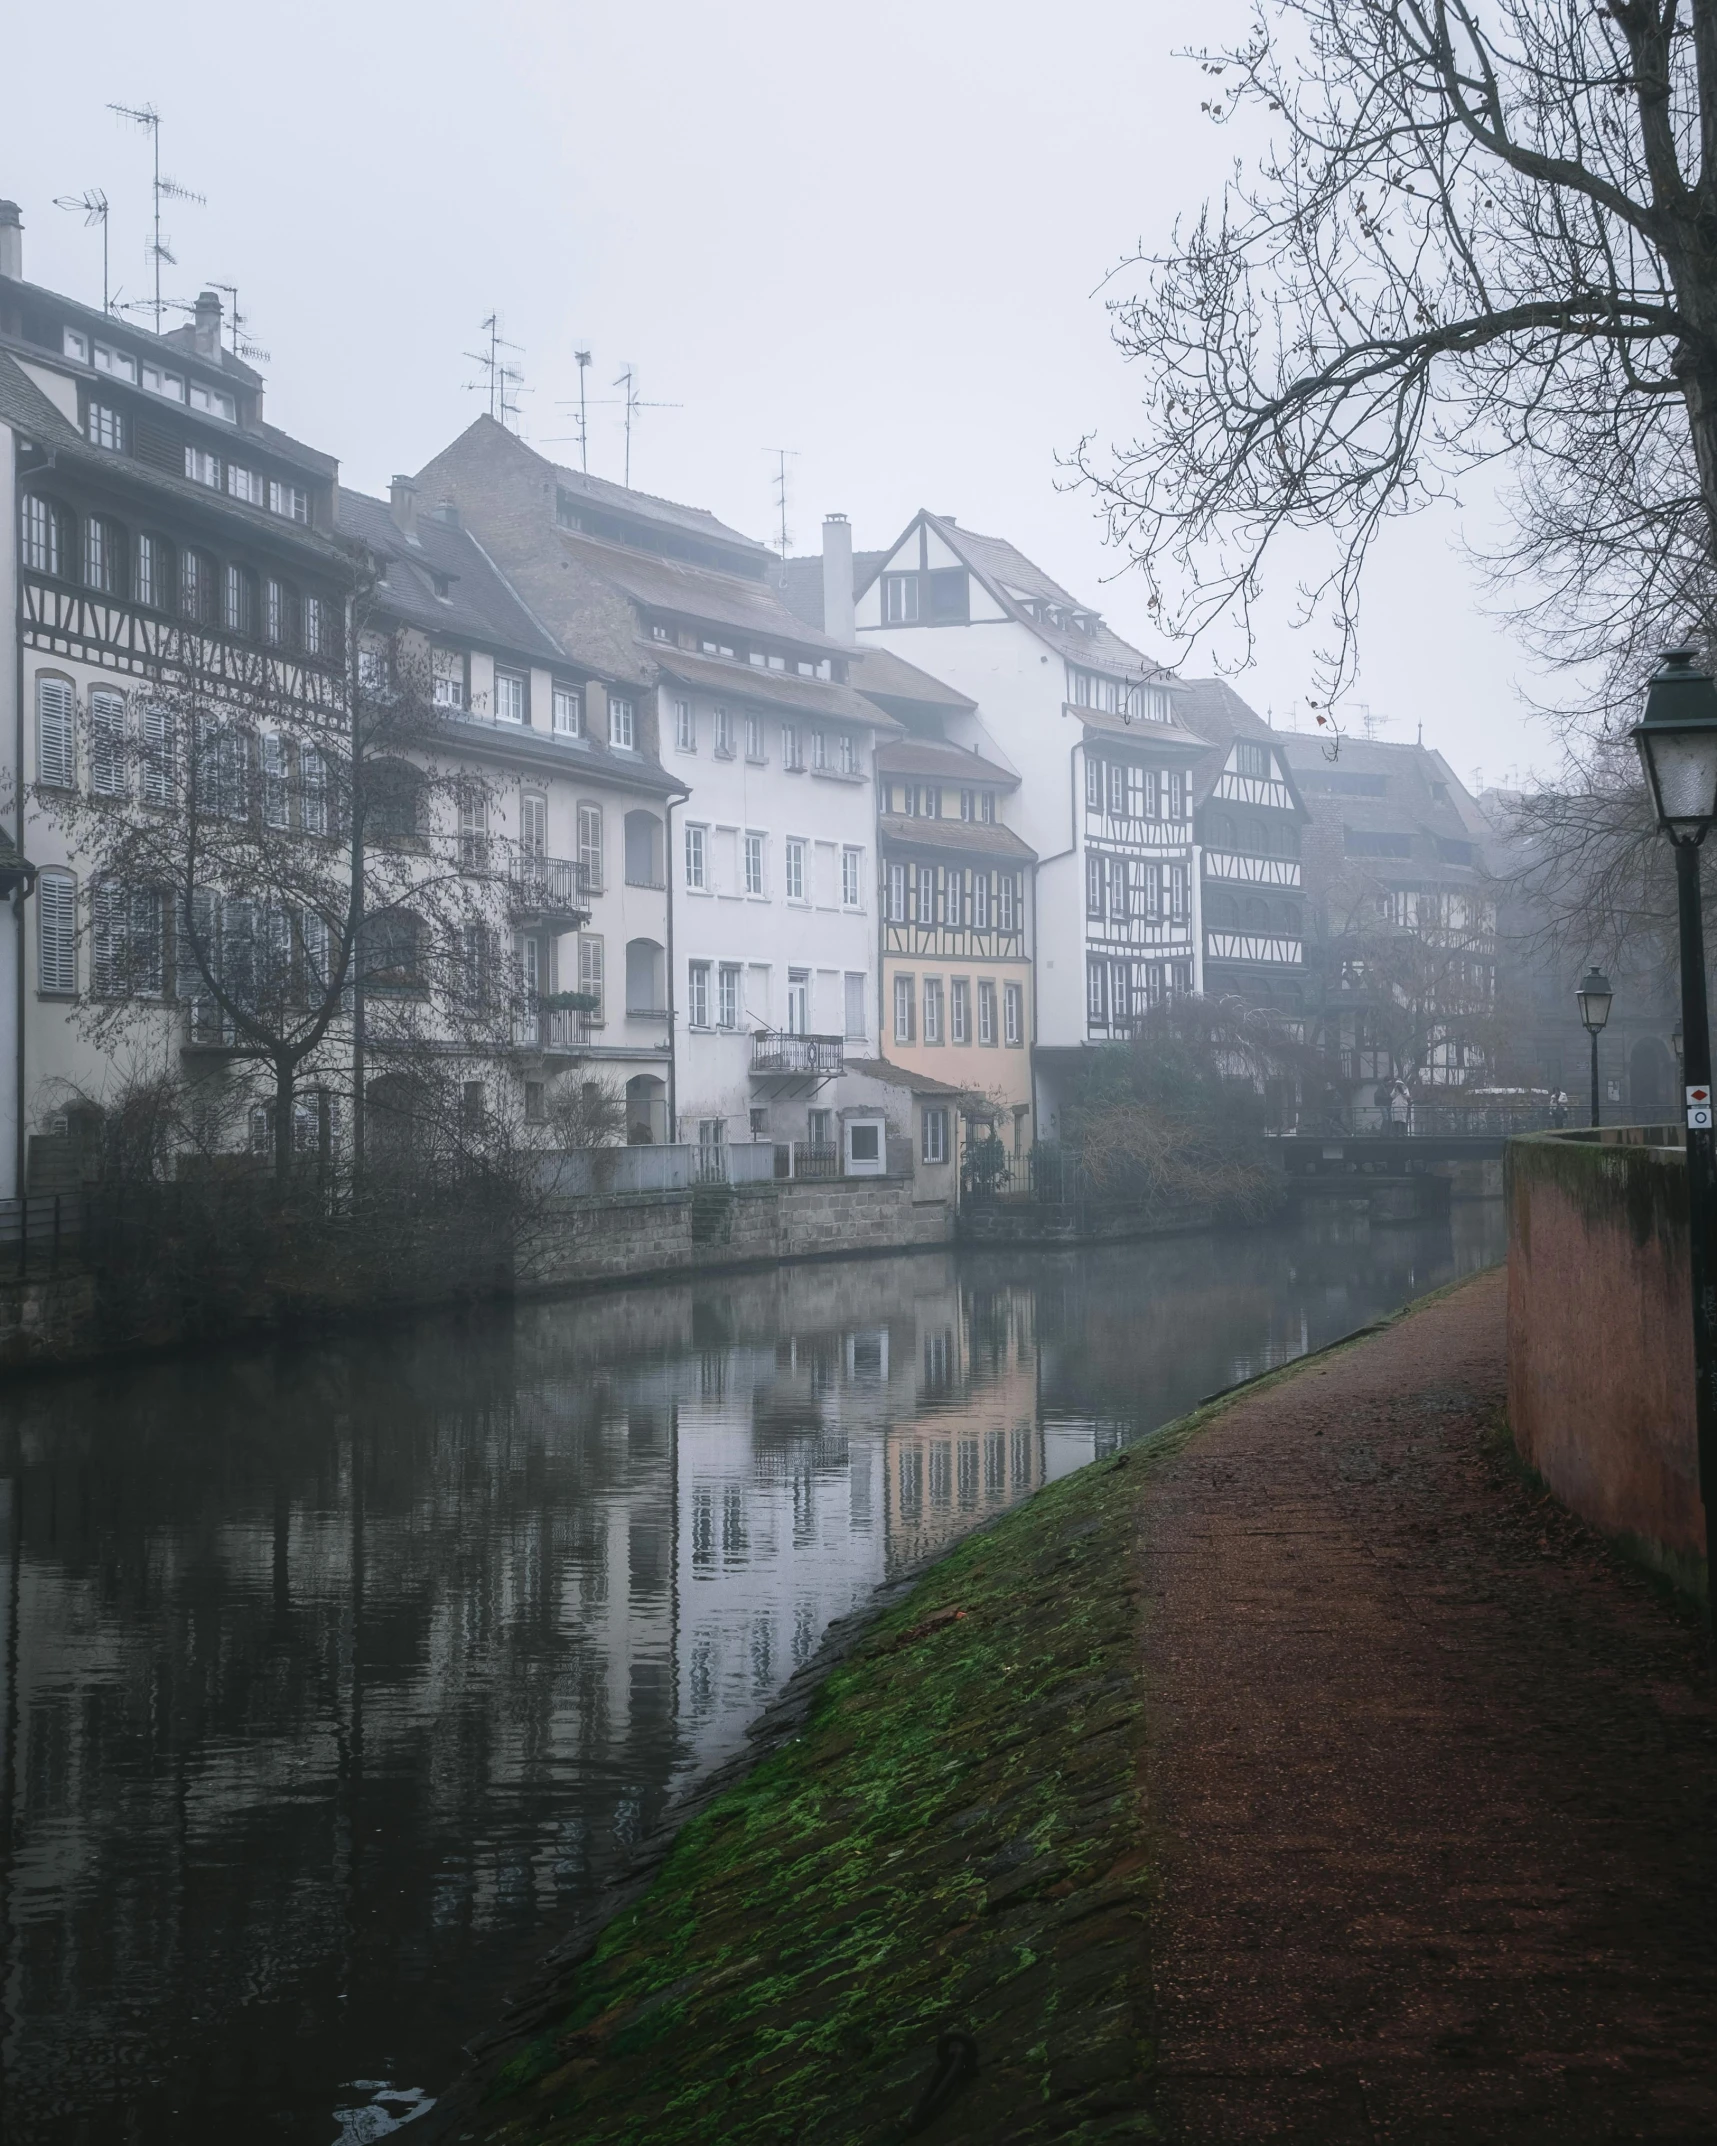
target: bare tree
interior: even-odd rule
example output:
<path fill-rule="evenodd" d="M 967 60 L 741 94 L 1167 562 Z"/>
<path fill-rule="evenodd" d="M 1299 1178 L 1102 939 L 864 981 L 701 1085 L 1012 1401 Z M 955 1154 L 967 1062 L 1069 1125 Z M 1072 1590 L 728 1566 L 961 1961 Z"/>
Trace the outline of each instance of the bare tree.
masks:
<path fill-rule="evenodd" d="M 1114 299 L 1115 334 L 1147 379 L 1146 426 L 1134 444 L 1100 459 L 1088 441 L 1078 459 L 1143 568 L 1163 630 L 1185 640 L 1224 615 L 1248 628 L 1267 555 L 1285 531 L 1313 532 L 1332 547 L 1303 592 L 1307 616 L 1322 628 L 1321 690 L 1333 698 L 1352 676 L 1361 569 L 1377 530 L 1490 463 L 1511 474 L 1516 533 L 1494 566 L 1534 577 L 1520 614 L 1559 660 L 1604 666 L 1591 713 L 1601 730 L 1638 679 L 1642 655 L 1711 623 L 1717 498 L 1717 0 L 1261 0 L 1244 46 L 1202 55 L 1215 117 L 1255 116 L 1269 138 L 1252 179 L 1236 182 Z"/>
<path fill-rule="evenodd" d="M 454 724 L 435 706 L 426 664 L 403 637 L 372 631 L 358 604 L 349 632 L 318 652 L 248 649 L 183 629 L 149 683 L 129 696 L 92 690 L 79 714 L 76 750 L 33 787 L 37 807 L 63 830 L 90 883 L 91 989 L 79 1017 L 105 1047 L 182 1000 L 190 1043 L 268 1072 L 276 1179 L 284 1184 L 293 1166 L 298 1097 L 308 1080 L 329 1091 L 351 1085 L 355 1127 L 361 1126 L 368 1067 L 379 1062 L 421 1090 L 424 1060 L 509 1045 L 521 995 L 504 929 L 511 881 L 505 844 L 489 831 L 491 786 L 460 754 Z"/>

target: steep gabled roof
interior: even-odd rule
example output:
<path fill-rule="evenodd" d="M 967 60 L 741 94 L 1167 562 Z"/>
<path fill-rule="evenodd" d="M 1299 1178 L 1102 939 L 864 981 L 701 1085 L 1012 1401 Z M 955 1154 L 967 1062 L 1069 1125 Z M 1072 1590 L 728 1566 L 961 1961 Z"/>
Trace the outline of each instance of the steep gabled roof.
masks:
<path fill-rule="evenodd" d="M 821 555 L 777 559 L 770 570 L 770 577 L 788 608 L 804 621 L 820 630 L 824 629 L 824 570 Z M 880 568 L 889 554 L 871 551 L 853 553 L 854 594 L 858 594 Z"/>
<path fill-rule="evenodd" d="M 468 639 L 551 666 L 560 661 L 563 653 L 468 531 L 422 515 L 410 537 L 398 527 L 387 502 L 342 488 L 336 497 L 339 526 L 388 561 L 388 580 L 377 590 L 377 604 L 402 622 L 434 635 Z M 435 576 L 447 582 L 447 597 L 436 596 Z"/>
<path fill-rule="evenodd" d="M 1070 662 L 1135 678 L 1149 678 L 1173 686 L 1163 667 L 1117 636 L 1092 609 L 1065 590 L 1007 540 L 968 530 L 951 518 L 922 510 L 908 527 L 927 526 L 972 571 L 1009 615 Z M 1093 621 L 1090 630 L 1057 626 L 1034 614 L 1031 605 L 1040 601 Z M 862 586 L 868 588 L 886 560 L 899 550 L 898 542 L 887 554 L 866 555 L 878 561 L 869 570 Z"/>

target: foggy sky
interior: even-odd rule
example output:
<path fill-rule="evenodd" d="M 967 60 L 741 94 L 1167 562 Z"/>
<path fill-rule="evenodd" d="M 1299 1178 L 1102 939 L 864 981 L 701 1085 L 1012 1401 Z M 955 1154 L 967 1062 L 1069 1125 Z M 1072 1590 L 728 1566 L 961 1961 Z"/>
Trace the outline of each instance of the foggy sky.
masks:
<path fill-rule="evenodd" d="M 1215 36 L 1228 2 L 1190 11 L 1167 0 L 878 0 L 863 9 L 742 0 L 735 5 L 351 0 L 237 12 L 196 0 L 150 9 L 86 0 L 74 23 L 52 10 L 20 11 L 6 33 L 12 86 L 0 188 L 23 205 L 26 277 L 100 304 L 100 236 L 51 202 L 99 184 L 111 197 L 113 278 L 130 298 L 148 291 L 149 141 L 105 110 L 108 100 L 159 107 L 165 170 L 208 202 L 169 205 L 167 295 L 188 300 L 209 281 L 236 282 L 268 375 L 271 420 L 341 459 L 344 482 L 372 491 L 423 463 L 485 405 L 468 358 L 491 310 L 522 349 L 524 436 L 573 463 L 574 348 L 590 347 L 593 398 L 633 361 L 648 409 L 633 440 L 632 480 L 775 541 L 774 448 L 790 448 L 788 522 L 796 549 L 815 549 L 824 512 L 846 511 L 861 547 L 888 543 L 921 505 L 1012 540 L 1151 655 L 1161 654 L 1138 584 L 1056 464 L 1083 435 L 1126 436 L 1138 393 L 1112 343 L 1098 285 L 1135 244 L 1162 245 L 1241 145 L 1198 113 L 1204 77 L 1175 51 L 1189 33 Z M 1440 745 L 1464 778 L 1555 765 L 1550 733 L 1524 716 L 1529 660 L 1479 608 L 1454 509 L 1400 524 L 1372 564 L 1358 702 L 1391 719 L 1379 735 Z M 1308 637 L 1293 630 L 1295 560 L 1283 559 L 1270 579 L 1258 660 L 1234 682 L 1278 722 L 1315 687 Z M 591 410 L 591 470 L 621 478 L 619 410 Z M 1240 653 L 1231 640 L 1193 655 L 1190 675 Z"/>

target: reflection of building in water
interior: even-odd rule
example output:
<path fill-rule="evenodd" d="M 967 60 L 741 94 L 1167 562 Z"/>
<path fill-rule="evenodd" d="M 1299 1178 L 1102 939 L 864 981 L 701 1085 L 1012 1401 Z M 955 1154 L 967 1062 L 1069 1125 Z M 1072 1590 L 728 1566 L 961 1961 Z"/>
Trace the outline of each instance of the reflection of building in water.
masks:
<path fill-rule="evenodd" d="M 1036 1354 L 1030 1294 L 1021 1288 L 963 1292 L 951 1288 L 940 1295 L 924 1294 L 917 1307 L 919 1385 L 916 1407 L 889 1424 L 884 1471 L 888 1569 L 891 1574 L 930 1557 L 978 1523 L 1041 1487 L 1045 1454 L 1037 1420 Z"/>

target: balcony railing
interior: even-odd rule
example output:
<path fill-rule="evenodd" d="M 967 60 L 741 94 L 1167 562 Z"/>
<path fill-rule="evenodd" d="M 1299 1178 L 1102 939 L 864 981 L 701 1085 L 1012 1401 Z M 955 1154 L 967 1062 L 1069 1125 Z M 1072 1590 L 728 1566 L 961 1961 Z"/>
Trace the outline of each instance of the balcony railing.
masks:
<path fill-rule="evenodd" d="M 593 890 L 589 866 L 585 861 L 537 856 L 516 857 L 510 869 L 510 890 L 515 913 L 551 916 L 581 916 L 587 913 Z"/>
<path fill-rule="evenodd" d="M 754 1031 L 751 1070 L 754 1075 L 777 1075 L 824 1078 L 838 1076 L 844 1072 L 844 1039 L 839 1036 L 796 1034 L 775 1030 Z"/>

